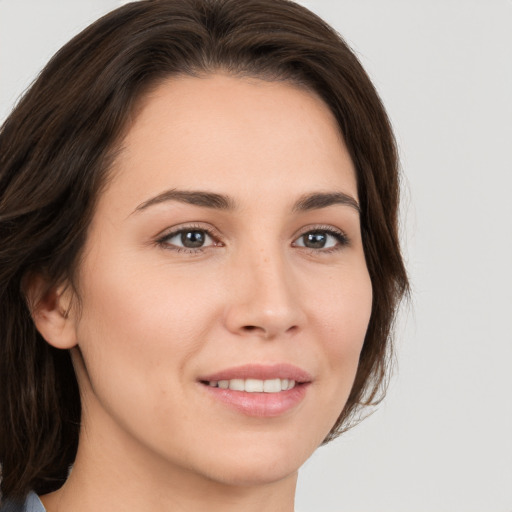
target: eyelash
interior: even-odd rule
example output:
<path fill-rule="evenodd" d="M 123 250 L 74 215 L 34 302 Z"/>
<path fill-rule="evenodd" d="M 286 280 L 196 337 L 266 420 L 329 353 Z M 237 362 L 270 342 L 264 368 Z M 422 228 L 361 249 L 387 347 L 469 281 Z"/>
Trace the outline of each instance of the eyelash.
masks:
<path fill-rule="evenodd" d="M 224 246 L 220 236 L 212 230 L 203 226 L 195 225 L 189 225 L 165 234 L 156 240 L 157 245 L 167 250 L 171 250 L 177 253 L 194 254 L 200 254 L 213 247 Z M 350 241 L 346 234 L 340 230 L 335 229 L 330 226 L 325 226 L 319 225 L 302 232 L 294 241 L 299 239 L 310 233 L 324 233 L 333 237 L 338 241 L 338 244 L 332 247 L 315 249 L 302 246 L 297 246 L 309 253 L 322 254 L 329 254 L 340 250 L 349 245 Z M 168 240 L 182 233 L 190 232 L 192 231 L 199 231 L 204 233 L 214 241 L 214 244 L 210 246 L 194 248 L 180 247 L 168 243 Z"/>

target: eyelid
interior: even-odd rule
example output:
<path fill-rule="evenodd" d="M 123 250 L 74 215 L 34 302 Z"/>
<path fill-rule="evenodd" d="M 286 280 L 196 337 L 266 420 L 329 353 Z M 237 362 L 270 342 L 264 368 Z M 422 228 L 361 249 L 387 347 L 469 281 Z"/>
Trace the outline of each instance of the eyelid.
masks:
<path fill-rule="evenodd" d="M 299 229 L 295 237 L 296 238 L 306 233 L 314 231 L 325 231 L 335 233 L 346 236 L 346 233 L 341 229 L 332 225 L 328 224 L 310 224 L 312 225 L 307 225 Z"/>

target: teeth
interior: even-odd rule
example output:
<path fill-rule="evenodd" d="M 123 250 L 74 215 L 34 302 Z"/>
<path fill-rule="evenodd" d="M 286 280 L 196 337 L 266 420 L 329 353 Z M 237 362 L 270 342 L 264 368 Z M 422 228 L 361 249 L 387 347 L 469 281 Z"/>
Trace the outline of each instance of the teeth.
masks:
<path fill-rule="evenodd" d="M 256 379 L 246 379 L 245 382 L 244 391 L 249 392 L 263 392 L 264 390 L 264 385 L 265 381 Z"/>
<path fill-rule="evenodd" d="M 233 379 L 230 381 L 228 381 L 229 385 L 229 389 L 234 390 L 240 391 L 244 391 L 245 389 L 244 380 L 242 379 Z"/>
<path fill-rule="evenodd" d="M 282 390 L 281 381 L 280 379 L 274 379 L 270 380 L 267 380 L 263 381 L 263 391 L 267 393 L 274 393 L 278 392 Z"/>
<path fill-rule="evenodd" d="M 288 379 L 281 379 L 277 378 L 275 379 L 262 380 L 258 379 L 237 379 L 214 381 L 209 381 L 208 384 L 211 387 L 217 387 L 223 389 L 228 389 L 237 391 L 254 392 L 277 393 L 277 392 L 289 390 L 295 387 L 296 383 L 294 380 Z"/>

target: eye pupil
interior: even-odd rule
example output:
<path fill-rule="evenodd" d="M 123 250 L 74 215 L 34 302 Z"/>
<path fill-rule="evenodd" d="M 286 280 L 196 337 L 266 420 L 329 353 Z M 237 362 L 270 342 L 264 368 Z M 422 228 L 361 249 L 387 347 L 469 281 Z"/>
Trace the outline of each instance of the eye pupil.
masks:
<path fill-rule="evenodd" d="M 304 243 L 306 247 L 315 248 L 322 248 L 325 246 L 327 237 L 325 233 L 319 232 L 312 232 L 304 235 Z"/>
<path fill-rule="evenodd" d="M 181 234 L 181 241 L 184 247 L 193 248 L 201 247 L 205 242 L 205 233 L 202 231 L 195 230 L 193 231 L 186 231 Z"/>

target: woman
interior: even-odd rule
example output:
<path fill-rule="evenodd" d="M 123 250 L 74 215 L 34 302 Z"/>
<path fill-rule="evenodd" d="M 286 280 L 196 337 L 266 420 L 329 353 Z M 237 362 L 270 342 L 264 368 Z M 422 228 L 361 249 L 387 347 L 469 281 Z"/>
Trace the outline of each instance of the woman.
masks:
<path fill-rule="evenodd" d="M 377 401 L 386 375 L 390 330 L 396 307 L 408 285 L 397 238 L 398 176 L 395 144 L 386 114 L 374 89 L 354 55 L 332 29 L 305 8 L 284 0 L 152 0 L 130 3 L 92 24 L 57 53 L 2 127 L 0 143 L 1 436 L 2 490 L 5 510 L 197 510 L 292 511 L 298 469 L 317 447 L 345 431 L 363 406 Z"/>

